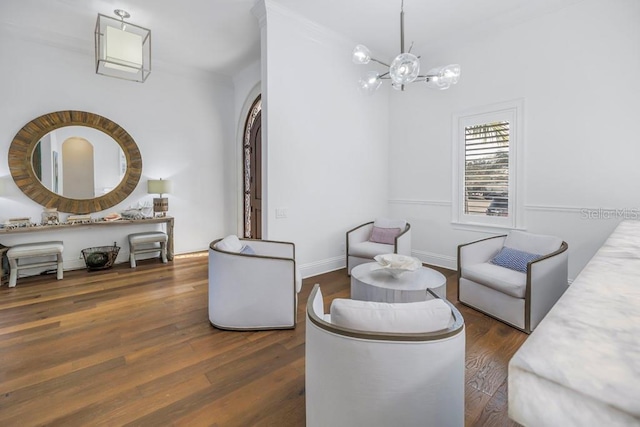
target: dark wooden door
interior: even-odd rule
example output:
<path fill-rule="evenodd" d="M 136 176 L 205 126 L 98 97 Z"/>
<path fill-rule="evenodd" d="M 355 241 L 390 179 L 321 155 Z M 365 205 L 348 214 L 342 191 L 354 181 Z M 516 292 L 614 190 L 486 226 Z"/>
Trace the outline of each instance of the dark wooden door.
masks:
<path fill-rule="evenodd" d="M 261 165 L 262 154 L 261 133 L 261 112 L 259 112 L 256 117 L 251 130 L 250 139 L 250 190 L 251 234 L 252 238 L 257 239 L 262 239 L 261 217 L 262 213 L 262 187 L 261 178 L 262 174 Z"/>

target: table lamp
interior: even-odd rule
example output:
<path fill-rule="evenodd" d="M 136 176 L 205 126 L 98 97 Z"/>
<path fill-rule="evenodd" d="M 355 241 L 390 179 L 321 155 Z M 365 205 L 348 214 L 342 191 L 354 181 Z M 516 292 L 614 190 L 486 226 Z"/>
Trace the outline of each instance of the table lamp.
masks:
<path fill-rule="evenodd" d="M 165 217 L 168 210 L 168 198 L 162 196 L 171 192 L 172 188 L 171 181 L 167 180 L 160 179 L 158 180 L 148 180 L 148 194 L 159 194 L 160 197 L 153 199 L 153 204 L 154 216 Z"/>

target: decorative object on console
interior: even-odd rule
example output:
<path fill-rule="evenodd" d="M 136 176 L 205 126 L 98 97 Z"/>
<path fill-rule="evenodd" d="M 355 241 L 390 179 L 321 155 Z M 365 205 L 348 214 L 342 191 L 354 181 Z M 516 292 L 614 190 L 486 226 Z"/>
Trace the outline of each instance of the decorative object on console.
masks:
<path fill-rule="evenodd" d="M 59 214 L 56 208 L 45 208 L 42 213 L 41 216 L 41 224 L 44 225 L 55 225 L 59 223 Z"/>
<path fill-rule="evenodd" d="M 153 205 L 154 215 L 162 217 L 166 216 L 166 212 L 168 211 L 168 198 L 162 196 L 172 192 L 172 183 L 168 180 L 163 180 L 162 178 L 158 180 L 148 180 L 148 194 L 158 194 L 161 196 L 158 198 L 154 198 Z"/>
<path fill-rule="evenodd" d="M 6 221 L 4 225 L 6 229 L 18 228 L 29 227 L 33 226 L 29 217 L 22 217 L 20 218 L 11 218 Z"/>
<path fill-rule="evenodd" d="M 360 89 L 367 94 L 375 92 L 381 85 L 383 80 L 389 79 L 394 89 L 403 91 L 406 84 L 417 81 L 424 81 L 428 87 L 443 90 L 447 89 L 453 84 L 457 84 L 460 76 L 460 67 L 457 63 L 430 69 L 426 74 L 420 75 L 420 62 L 418 57 L 411 53 L 413 41 L 407 52 L 405 51 L 404 38 L 404 13 L 402 0 L 400 16 L 400 54 L 396 56 L 390 65 L 372 57 L 369 49 L 363 45 L 357 45 L 354 50 L 352 58 L 354 63 L 361 65 L 367 64 L 372 61 L 387 67 L 388 71 L 382 74 L 375 71 L 369 71 L 359 81 Z"/>
<path fill-rule="evenodd" d="M 151 71 L 151 54 L 150 50 L 151 40 L 151 34 L 150 30 L 139 26 L 124 22 L 124 18 L 130 18 L 130 13 L 117 8 L 114 12 L 119 19 L 98 14 L 95 30 L 96 73 L 112 77 L 139 82 L 145 82 Z"/>
<path fill-rule="evenodd" d="M 83 215 L 69 215 L 66 220 L 67 223 L 71 224 L 82 223 L 82 224 L 87 223 L 91 223 L 92 219 L 90 214 L 85 214 Z"/>
<path fill-rule="evenodd" d="M 122 215 L 118 214 L 120 213 L 113 212 L 106 215 L 105 215 L 103 219 L 106 221 L 116 221 L 122 219 Z"/>
<path fill-rule="evenodd" d="M 393 254 L 388 254 L 378 255 L 374 257 L 374 260 L 382 267 L 381 270 L 386 271 L 394 277 L 400 277 L 403 273 L 416 270 L 422 266 L 422 262 L 416 258 L 404 255 L 392 253 Z"/>
<path fill-rule="evenodd" d="M 125 219 L 132 219 L 136 220 L 145 219 L 146 217 L 140 209 L 128 209 L 122 212 L 122 217 Z"/>

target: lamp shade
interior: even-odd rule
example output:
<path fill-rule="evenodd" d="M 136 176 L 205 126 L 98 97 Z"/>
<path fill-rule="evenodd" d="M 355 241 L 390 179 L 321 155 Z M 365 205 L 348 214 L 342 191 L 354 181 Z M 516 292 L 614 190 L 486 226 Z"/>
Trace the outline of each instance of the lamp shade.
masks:
<path fill-rule="evenodd" d="M 151 194 L 161 194 L 159 195 L 171 193 L 172 189 L 172 185 L 171 181 L 167 180 L 160 179 L 158 180 L 148 180 L 148 193 Z"/>

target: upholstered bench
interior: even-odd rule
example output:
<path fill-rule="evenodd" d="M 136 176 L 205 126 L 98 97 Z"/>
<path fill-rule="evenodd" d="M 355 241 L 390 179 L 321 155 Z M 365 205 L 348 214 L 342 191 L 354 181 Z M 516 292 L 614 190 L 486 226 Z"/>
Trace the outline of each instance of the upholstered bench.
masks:
<path fill-rule="evenodd" d="M 9 287 L 15 287 L 16 285 L 19 270 L 42 267 L 53 266 L 57 266 L 57 279 L 60 280 L 63 278 L 63 262 L 62 258 L 63 248 L 63 241 L 50 241 L 44 242 L 15 245 L 8 250 L 7 255 L 10 267 Z M 55 257 L 55 260 L 36 262 L 24 264 L 20 264 L 20 261 L 26 258 L 32 258 L 35 257 Z"/>
<path fill-rule="evenodd" d="M 129 234 L 128 237 L 130 253 L 130 264 L 131 268 L 136 268 L 136 261 L 135 256 L 139 254 L 155 252 L 159 252 L 163 263 L 167 263 L 166 249 L 168 237 L 166 233 L 159 231 L 155 231 L 151 232 L 144 232 Z M 150 243 L 154 246 L 149 247 Z M 143 245 L 143 247 L 138 247 L 139 245 Z M 154 245 L 159 243 L 159 246 Z"/>

